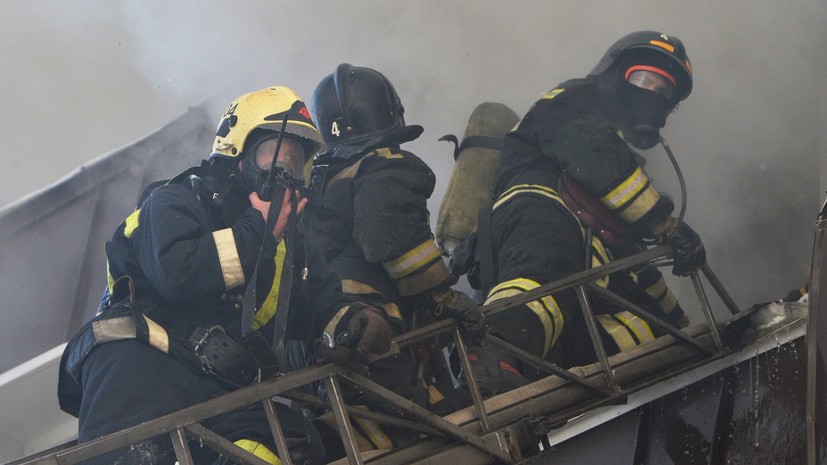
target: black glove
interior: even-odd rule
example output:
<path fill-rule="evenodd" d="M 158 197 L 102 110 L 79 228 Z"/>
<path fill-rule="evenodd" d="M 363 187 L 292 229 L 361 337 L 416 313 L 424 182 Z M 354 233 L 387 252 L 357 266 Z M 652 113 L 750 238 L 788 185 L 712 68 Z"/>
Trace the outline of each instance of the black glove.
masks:
<path fill-rule="evenodd" d="M 366 362 L 371 355 L 380 355 L 391 349 L 392 331 L 383 314 L 377 309 L 369 306 L 355 307 L 353 315 L 338 325 L 334 337 L 335 344 L 332 348 L 320 341 L 316 345 L 317 357 L 322 361 L 335 363 L 362 371 L 358 366 L 358 362 Z"/>
<path fill-rule="evenodd" d="M 465 294 L 451 289 L 444 289 L 432 293 L 434 303 L 433 312 L 436 317 L 441 317 L 445 316 L 457 318 L 465 333 L 473 344 L 478 345 L 484 344 L 486 331 L 484 317 L 478 304 L 472 299 Z"/>
<path fill-rule="evenodd" d="M 672 273 L 677 276 L 687 276 L 696 271 L 706 263 L 705 249 L 698 234 L 686 223 L 674 217 L 670 217 L 663 224 L 659 226 L 659 234 L 663 241 L 671 245 L 674 251 L 674 264 Z"/>
<path fill-rule="evenodd" d="M 391 346 L 392 333 L 391 329 L 382 313 L 376 308 L 365 306 L 357 311 L 349 320 L 345 331 L 336 335 L 336 344 L 347 347 L 355 351 L 355 357 L 361 361 L 366 361 L 370 355 L 380 355 L 390 350 Z"/>

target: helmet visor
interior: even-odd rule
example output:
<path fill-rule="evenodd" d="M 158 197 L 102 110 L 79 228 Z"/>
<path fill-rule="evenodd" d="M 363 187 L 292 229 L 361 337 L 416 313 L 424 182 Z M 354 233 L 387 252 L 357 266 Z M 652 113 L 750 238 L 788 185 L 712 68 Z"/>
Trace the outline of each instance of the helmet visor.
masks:
<path fill-rule="evenodd" d="M 654 92 L 666 98 L 671 100 L 675 87 L 675 81 L 673 77 L 664 71 L 657 68 L 646 66 L 633 66 L 626 71 L 626 79 L 628 83 L 640 88 Z"/>
<path fill-rule="evenodd" d="M 305 156 L 304 146 L 299 141 L 289 137 L 283 137 L 275 166 L 282 168 L 296 180 L 302 180 L 303 176 Z M 259 142 L 255 148 L 255 152 L 252 154 L 257 169 L 265 171 L 270 169 L 275 152 L 278 136 L 273 136 Z"/>

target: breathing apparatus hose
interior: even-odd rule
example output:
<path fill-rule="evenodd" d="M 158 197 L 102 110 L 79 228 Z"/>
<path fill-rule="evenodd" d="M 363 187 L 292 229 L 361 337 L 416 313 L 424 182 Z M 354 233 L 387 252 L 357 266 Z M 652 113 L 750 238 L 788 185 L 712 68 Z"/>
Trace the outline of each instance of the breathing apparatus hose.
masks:
<path fill-rule="evenodd" d="M 678 163 L 665 138 L 661 137 L 660 142 L 667 154 L 675 170 L 680 186 L 682 199 L 681 200 L 681 208 L 678 216 L 679 220 L 683 221 L 687 205 L 687 192 L 683 175 Z"/>

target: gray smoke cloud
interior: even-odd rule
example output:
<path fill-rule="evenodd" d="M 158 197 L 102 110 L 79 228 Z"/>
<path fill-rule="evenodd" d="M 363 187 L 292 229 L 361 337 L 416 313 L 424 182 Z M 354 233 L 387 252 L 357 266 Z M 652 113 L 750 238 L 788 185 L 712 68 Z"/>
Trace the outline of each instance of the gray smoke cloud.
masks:
<path fill-rule="evenodd" d="M 405 105 L 407 122 L 425 126 L 423 137 L 405 146 L 433 166 L 439 181 L 430 205 L 434 218 L 453 167 L 452 146 L 436 140 L 447 132 L 461 135 L 472 109 L 483 101 L 501 101 L 522 115 L 544 92 L 566 79 L 586 75 L 613 41 L 633 30 L 657 29 L 681 38 L 687 47 L 695 69 L 695 91 L 670 118 L 664 133 L 679 160 L 689 189 L 687 220 L 702 234 L 709 250 L 709 262 L 742 306 L 775 298 L 807 281 L 815 217 L 823 199 L 827 169 L 822 161 L 825 152 L 827 5 L 821 0 L 798 0 L 793 2 L 697 0 L 693 2 L 634 0 L 496 2 L 485 0 L 383 2 L 364 0 L 342 2 L 256 1 L 74 1 L 37 0 L 0 2 L 0 54 L 4 59 L 0 90 L 5 107 L 0 128 L 3 145 L 0 175 L 0 207 L 50 184 L 82 164 L 147 135 L 192 106 L 210 100 L 216 117 L 238 94 L 278 83 L 293 87 L 308 101 L 317 82 L 343 62 L 376 68 L 391 78 Z M 677 179 L 663 151 L 649 150 L 647 169 L 659 188 L 680 201 Z M 207 155 L 209 141 L 192 151 Z"/>

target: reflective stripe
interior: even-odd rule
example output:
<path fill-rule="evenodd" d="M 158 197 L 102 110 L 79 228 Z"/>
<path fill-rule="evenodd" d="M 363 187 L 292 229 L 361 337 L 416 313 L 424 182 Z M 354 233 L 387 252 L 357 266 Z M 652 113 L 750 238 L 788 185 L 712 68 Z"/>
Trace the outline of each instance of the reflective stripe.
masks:
<path fill-rule="evenodd" d="M 562 88 L 555 88 L 546 93 L 542 98 L 544 99 L 548 99 L 548 100 L 552 99 L 561 93 L 566 89 Z"/>
<path fill-rule="evenodd" d="M 125 219 L 124 224 L 125 222 L 124 233 L 124 237 L 130 238 L 134 231 L 139 225 L 139 217 L 140 209 L 137 209 Z"/>
<path fill-rule="evenodd" d="M 595 318 L 612 338 L 620 350 L 621 351 L 629 350 L 637 345 L 629 332 L 628 328 L 615 319 L 612 315 L 604 314 L 600 315 L 596 315 Z"/>
<path fill-rule="evenodd" d="M 616 211 L 622 219 L 628 223 L 633 223 L 639 219 L 653 207 L 660 198 L 659 194 L 650 183 L 648 177 L 641 167 L 637 167 L 632 174 L 600 199 L 602 203 L 612 210 Z"/>
<path fill-rule="evenodd" d="M 445 400 L 445 397 L 437 387 L 431 384 L 427 384 L 427 388 L 429 396 L 429 405 L 433 405 L 442 401 Z"/>
<path fill-rule="evenodd" d="M 555 190 L 546 186 L 538 185 L 520 184 L 512 187 L 505 191 L 497 200 L 492 207 L 492 211 L 496 209 L 518 194 L 529 193 L 535 193 L 555 200 L 565 205 L 563 201 Z"/>
<path fill-rule="evenodd" d="M 253 329 L 257 329 L 267 323 L 275 314 L 277 310 L 278 299 L 283 273 L 286 254 L 286 245 L 284 239 L 278 243 L 274 260 L 276 273 L 272 285 L 261 307 L 255 314 L 253 320 Z"/>
<path fill-rule="evenodd" d="M 450 275 L 444 262 L 438 257 L 427 266 L 409 275 L 395 281 L 395 283 L 400 296 L 409 296 L 417 294 L 446 282 L 450 279 Z"/>
<path fill-rule="evenodd" d="M 280 459 L 265 445 L 256 441 L 245 439 L 241 439 L 234 442 L 235 445 L 241 448 L 272 465 L 282 465 Z"/>
<path fill-rule="evenodd" d="M 118 317 L 101 319 L 93 322 L 91 326 L 95 340 L 99 344 L 117 341 L 127 339 L 136 339 L 137 333 L 135 321 L 133 315 L 126 315 Z M 153 347 L 165 353 L 169 353 L 169 339 L 168 334 L 165 329 L 149 318 L 142 314 L 147 324 L 149 335 L 148 343 Z"/>
<path fill-rule="evenodd" d="M 652 185 L 648 185 L 644 191 L 628 205 L 622 210 L 618 211 L 619 216 L 625 221 L 630 224 L 636 222 L 652 209 L 657 203 L 660 198 L 660 195 Z"/>
<path fill-rule="evenodd" d="M 537 315 L 544 329 L 545 336 L 543 357 L 554 344 L 560 335 L 564 324 L 564 316 L 559 306 L 553 296 L 548 295 L 536 300 L 524 304 Z M 485 303 L 487 305 L 498 300 L 520 294 L 526 291 L 540 287 L 540 284 L 535 281 L 523 278 L 517 278 L 499 284 L 492 289 Z"/>
<path fill-rule="evenodd" d="M 394 446 L 393 442 L 384 432 L 380 426 L 376 422 L 355 416 L 352 418 L 364 432 L 372 443 L 376 449 L 385 450 L 391 450 Z M 369 410 L 366 406 L 355 406 L 358 408 Z"/>
<path fill-rule="evenodd" d="M 614 317 L 623 323 L 632 333 L 640 344 L 644 344 L 653 341 L 655 338 L 653 333 L 647 322 L 627 311 L 622 311 L 624 312 L 615 313 Z"/>
<path fill-rule="evenodd" d="M 667 286 L 663 277 L 660 277 L 656 282 L 645 289 L 648 295 L 655 299 L 664 311 L 667 314 L 673 311 L 678 306 L 678 302 L 675 296 Z"/>
<path fill-rule="evenodd" d="M 372 286 L 361 282 L 350 279 L 341 279 L 342 292 L 349 294 L 363 295 L 368 294 L 380 294 L 380 292 Z"/>
<path fill-rule="evenodd" d="M 640 167 L 637 167 L 632 174 L 613 189 L 607 194 L 602 197 L 601 201 L 611 209 L 616 210 L 621 208 L 639 193 L 644 190 L 649 183 L 648 177 Z"/>
<path fill-rule="evenodd" d="M 342 307 L 330 320 L 325 327 L 323 332 L 324 342 L 331 346 L 331 348 L 335 340 L 335 331 L 336 327 L 342 318 L 347 312 L 350 308 L 349 304 L 348 306 Z"/>
<path fill-rule="evenodd" d="M 492 211 L 518 195 L 529 193 L 538 194 L 558 202 L 564 208 L 571 213 L 573 217 L 580 227 L 582 233 L 585 237 L 585 230 L 576 215 L 574 215 L 555 190 L 546 186 L 529 184 L 520 184 L 507 189 L 497 200 L 492 207 Z M 593 235 L 591 244 L 592 250 L 592 268 L 607 264 L 610 260 L 608 254 L 603 243 L 597 235 Z M 609 275 L 594 280 L 596 284 L 607 289 L 609 282 Z"/>
<path fill-rule="evenodd" d="M 231 228 L 227 228 L 212 232 L 216 247 L 225 285 L 225 291 L 244 284 L 245 280 L 233 233 Z"/>
<path fill-rule="evenodd" d="M 592 249 L 592 269 L 609 263 L 610 259 L 603 243 L 597 235 L 593 235 L 591 247 Z M 610 279 L 609 275 L 605 275 L 594 280 L 595 284 L 603 288 L 608 288 Z"/>
<path fill-rule="evenodd" d="M 391 278 L 397 280 L 421 269 L 433 261 L 439 258 L 441 254 L 433 239 L 429 239 L 410 250 L 398 258 L 382 263 Z"/>
<path fill-rule="evenodd" d="M 167 331 L 157 323 L 144 315 L 142 315 L 146 322 L 148 327 L 149 337 L 149 344 L 153 347 L 165 353 L 169 353 L 169 339 Z"/>
<path fill-rule="evenodd" d="M 388 148 L 379 148 L 368 154 L 367 156 L 375 155 L 383 158 L 390 159 L 399 159 L 404 158 L 402 154 L 393 152 Z"/>
<path fill-rule="evenodd" d="M 396 319 L 401 321 L 403 320 L 398 305 L 394 303 L 381 303 L 381 307 L 385 312 L 388 317 Z"/>

